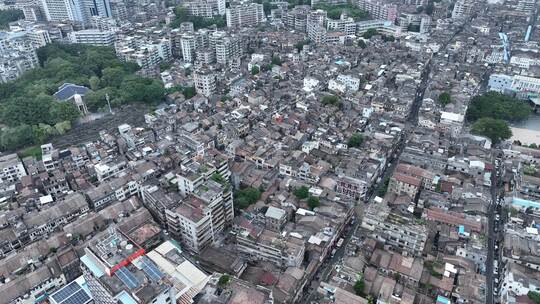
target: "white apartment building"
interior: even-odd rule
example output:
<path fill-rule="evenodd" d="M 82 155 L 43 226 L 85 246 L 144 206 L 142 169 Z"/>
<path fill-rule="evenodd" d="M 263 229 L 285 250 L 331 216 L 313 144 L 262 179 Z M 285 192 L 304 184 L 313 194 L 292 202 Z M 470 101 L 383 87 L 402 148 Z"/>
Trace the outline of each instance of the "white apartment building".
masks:
<path fill-rule="evenodd" d="M 85 9 L 85 4 L 83 0 L 41 0 L 41 7 L 42 7 L 47 21 L 57 22 L 66 21 L 73 21 L 81 23 L 85 25 L 88 21 L 87 17 L 88 15 Z"/>
<path fill-rule="evenodd" d="M 234 233 L 236 240 L 237 249 L 242 253 L 248 256 L 251 260 L 262 261 L 269 261 L 281 267 L 299 267 L 302 263 L 305 250 L 305 245 L 303 240 L 289 236 L 285 236 L 267 229 L 257 229 L 249 230 L 238 226 Z"/>
<path fill-rule="evenodd" d="M 351 92 L 355 92 L 359 90 L 360 84 L 360 79 L 349 75 L 345 75 L 341 74 L 334 80 L 334 79 L 330 80 L 328 86 L 329 90 L 336 91 L 342 93 Z"/>
<path fill-rule="evenodd" d="M 262 4 L 255 3 L 243 2 L 244 3 L 232 4 L 231 3 L 231 7 L 226 9 L 226 15 L 227 27 L 251 27 L 256 26 L 266 20 Z"/>
<path fill-rule="evenodd" d="M 355 35 L 356 33 L 356 23 L 355 23 L 353 18 L 343 18 L 338 20 L 328 19 L 327 22 L 327 30 L 330 31 L 337 31 L 342 32 L 347 35 Z"/>
<path fill-rule="evenodd" d="M 309 39 L 316 44 L 321 44 L 326 42 L 327 32 L 326 26 L 327 22 L 327 12 L 323 10 L 316 10 L 310 12 L 307 16 L 307 34 Z"/>
<path fill-rule="evenodd" d="M 474 0 L 457 0 L 455 4 L 452 13 L 452 19 L 456 19 L 465 17 L 469 15 L 470 15 L 471 11 L 475 4 Z"/>
<path fill-rule="evenodd" d="M 177 238 L 192 252 L 199 252 L 206 246 L 214 242 L 217 234 L 223 231 L 225 225 L 231 222 L 234 216 L 233 209 L 232 195 L 228 188 L 212 180 L 200 183 L 193 193 L 187 196 L 175 210 L 166 210 L 166 217 L 169 229 L 173 235 Z"/>
<path fill-rule="evenodd" d="M 308 77 L 310 76 L 306 77 L 305 77 L 303 81 L 303 90 L 307 92 L 310 92 L 319 87 L 320 81 L 317 79 L 313 77 Z"/>
<path fill-rule="evenodd" d="M 193 62 L 196 56 L 195 55 L 196 45 L 197 47 L 196 39 L 194 35 L 186 34 L 181 36 L 181 47 L 183 59 L 186 62 Z"/>
<path fill-rule="evenodd" d="M 75 31 L 68 34 L 69 38 L 72 43 L 86 44 L 102 46 L 113 46 L 116 39 L 116 34 L 111 31 L 102 31 L 91 29 L 86 30 Z"/>
<path fill-rule="evenodd" d="M 490 90 L 502 93 L 508 92 L 533 93 L 540 94 L 540 78 L 536 78 L 532 77 L 517 75 L 512 76 L 501 74 L 494 74 L 490 76 L 488 86 Z"/>
<path fill-rule="evenodd" d="M 216 41 L 215 42 L 216 62 L 222 64 L 228 64 L 232 62 L 236 59 L 242 56 L 243 50 L 241 46 L 241 42 L 239 38 L 235 36 L 227 36 L 229 37 L 224 37 Z"/>
<path fill-rule="evenodd" d="M 30 41 L 34 47 L 38 48 L 46 45 L 50 43 L 51 43 L 51 39 L 48 30 L 38 29 L 27 30 L 27 36 Z"/>
<path fill-rule="evenodd" d="M 4 155 L 0 157 L 0 182 L 14 182 L 20 180 L 20 178 L 27 175 L 23 164 L 15 152 L 12 154 Z"/>
<path fill-rule="evenodd" d="M 196 71 L 194 74 L 194 83 L 196 91 L 200 94 L 208 97 L 215 93 L 216 89 L 216 76 L 212 72 L 204 70 L 205 71 Z"/>
<path fill-rule="evenodd" d="M 525 52 L 523 53 L 513 53 L 510 59 L 510 64 L 513 65 L 517 66 L 524 69 L 528 69 L 532 66 L 536 65 L 540 66 L 540 54 L 532 52 L 528 53 L 529 52 Z"/>
<path fill-rule="evenodd" d="M 370 29 L 375 29 L 379 32 L 385 34 L 394 35 L 392 36 L 398 35 L 401 31 L 400 27 L 394 25 L 391 21 L 379 19 L 380 20 L 369 20 L 358 22 L 356 23 L 357 27 L 357 34 L 360 35 Z"/>
<path fill-rule="evenodd" d="M 514 90 L 520 92 L 527 92 L 540 93 L 540 78 L 535 78 L 526 76 L 516 75 L 513 77 L 512 90 Z"/>
<path fill-rule="evenodd" d="M 118 161 L 120 162 L 100 163 L 96 164 L 94 167 L 98 181 L 101 182 L 105 181 L 114 177 L 116 177 L 122 172 L 125 170 L 127 165 L 125 161 Z"/>
<path fill-rule="evenodd" d="M 196 0 L 194 1 L 185 2 L 184 5 L 187 8 L 190 15 L 203 17 L 207 18 L 211 18 L 217 15 L 226 15 L 226 0 Z"/>
<path fill-rule="evenodd" d="M 190 195 L 174 210 L 166 210 L 166 215 L 169 231 L 175 238 L 179 239 L 188 250 L 196 253 L 200 252 L 206 246 L 214 242 L 215 235 L 212 224 L 211 211 L 204 206 L 204 202 L 194 196 Z"/>
<path fill-rule="evenodd" d="M 359 0 L 355 2 L 359 8 L 368 12 L 370 16 L 374 19 L 378 19 L 387 20 L 393 22 L 395 21 L 398 15 L 397 10 L 397 6 L 392 4 L 388 4 L 384 2 L 380 1 L 372 0 Z"/>

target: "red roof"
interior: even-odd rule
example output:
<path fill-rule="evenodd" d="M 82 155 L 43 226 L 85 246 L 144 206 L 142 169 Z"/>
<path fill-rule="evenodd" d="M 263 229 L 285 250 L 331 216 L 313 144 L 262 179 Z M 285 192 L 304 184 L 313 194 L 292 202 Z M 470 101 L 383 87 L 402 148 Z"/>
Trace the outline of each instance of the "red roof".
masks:
<path fill-rule="evenodd" d="M 265 272 L 261 277 L 260 279 L 260 283 L 264 285 L 269 286 L 274 285 L 278 280 L 273 274 L 269 272 Z"/>

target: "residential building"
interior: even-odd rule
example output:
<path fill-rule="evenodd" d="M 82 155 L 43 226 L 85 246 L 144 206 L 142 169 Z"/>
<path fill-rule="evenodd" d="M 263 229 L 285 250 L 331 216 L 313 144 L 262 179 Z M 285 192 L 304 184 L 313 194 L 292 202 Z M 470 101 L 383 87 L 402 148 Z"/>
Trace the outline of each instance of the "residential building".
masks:
<path fill-rule="evenodd" d="M 69 33 L 70 41 L 73 43 L 86 44 L 102 46 L 113 46 L 116 39 L 116 36 L 114 32 L 110 31 L 102 31 L 91 29 L 86 30 L 76 31 Z"/>
<path fill-rule="evenodd" d="M 378 203 L 370 206 L 366 211 L 361 225 L 371 233 L 376 239 L 382 241 L 398 252 L 406 251 L 414 256 L 421 256 L 427 239 L 427 231 L 426 226 L 415 223 L 413 219 L 409 216 L 406 217 L 400 214 L 391 211 L 389 207 L 384 203 Z"/>
<path fill-rule="evenodd" d="M 396 5 L 378 1 L 376 0 L 357 0 L 356 5 L 361 9 L 368 12 L 373 19 L 378 19 L 387 20 L 393 22 L 397 19 L 397 7 Z"/>
<path fill-rule="evenodd" d="M 4 183 L 5 181 L 10 183 L 14 182 L 19 181 L 22 177 L 27 175 L 26 171 L 23 164 L 16 153 L 0 156 L 0 182 Z"/>
<path fill-rule="evenodd" d="M 199 70 L 194 73 L 194 85 L 197 92 L 198 93 L 207 97 L 213 95 L 216 91 L 216 76 L 211 71 L 205 70 Z"/>
<path fill-rule="evenodd" d="M 234 27 L 251 27 L 256 26 L 266 20 L 262 4 L 247 2 L 241 2 L 239 3 L 232 3 L 230 7 L 226 9 L 226 15 L 227 27 L 231 28 Z"/>
<path fill-rule="evenodd" d="M 284 267 L 288 266 L 293 267 L 298 267 L 302 264 L 305 248 L 304 241 L 290 236 L 284 236 L 280 234 L 241 220 L 241 223 L 236 225 L 234 235 L 235 236 L 237 249 L 244 254 L 250 259 L 258 261 L 268 261 L 280 266 Z"/>
<path fill-rule="evenodd" d="M 194 35 L 188 34 L 184 34 L 181 38 L 181 47 L 183 60 L 186 62 L 193 62 L 195 58 L 197 45 L 196 37 Z"/>

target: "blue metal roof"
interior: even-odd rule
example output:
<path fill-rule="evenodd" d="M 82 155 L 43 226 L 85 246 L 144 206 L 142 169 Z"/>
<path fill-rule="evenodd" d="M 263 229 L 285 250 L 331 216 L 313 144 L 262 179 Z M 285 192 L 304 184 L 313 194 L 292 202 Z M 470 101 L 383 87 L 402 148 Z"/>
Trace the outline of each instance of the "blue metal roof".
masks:
<path fill-rule="evenodd" d="M 443 296 L 439 295 L 438 295 L 436 304 L 449 304 L 451 303 L 449 299 Z"/>
<path fill-rule="evenodd" d="M 63 101 L 71 99 L 75 94 L 79 94 L 79 95 L 83 96 L 90 90 L 86 87 L 77 85 L 69 83 L 64 83 L 63 85 L 59 87 L 59 90 L 55 93 L 53 94 L 56 99 L 63 100 Z"/>
<path fill-rule="evenodd" d="M 137 303 L 126 291 L 122 291 L 119 295 L 118 293 L 117 299 L 123 304 L 137 304 Z"/>
<path fill-rule="evenodd" d="M 85 255 L 80 258 L 80 259 L 83 264 L 92 272 L 92 274 L 98 278 L 102 277 L 105 273 L 86 255 Z"/>
<path fill-rule="evenodd" d="M 532 207 L 535 208 L 540 208 L 540 203 L 538 202 L 533 201 L 515 197 L 513 197 L 512 200 L 512 205 L 513 205 L 526 208 Z"/>

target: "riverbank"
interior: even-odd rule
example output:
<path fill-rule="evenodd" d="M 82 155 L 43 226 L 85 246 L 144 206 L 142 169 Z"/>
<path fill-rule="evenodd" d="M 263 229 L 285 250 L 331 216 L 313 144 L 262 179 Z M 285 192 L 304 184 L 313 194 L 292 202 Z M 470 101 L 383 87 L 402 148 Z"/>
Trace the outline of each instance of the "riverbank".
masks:
<path fill-rule="evenodd" d="M 524 144 L 529 145 L 534 143 L 536 144 L 540 144 L 540 115 L 536 114 L 532 114 L 527 120 L 517 123 L 511 125 L 511 129 L 513 134 L 510 140 L 513 141 L 517 140 Z"/>

